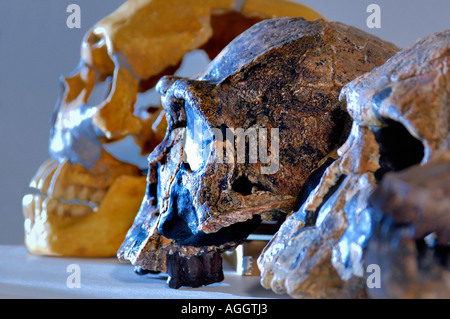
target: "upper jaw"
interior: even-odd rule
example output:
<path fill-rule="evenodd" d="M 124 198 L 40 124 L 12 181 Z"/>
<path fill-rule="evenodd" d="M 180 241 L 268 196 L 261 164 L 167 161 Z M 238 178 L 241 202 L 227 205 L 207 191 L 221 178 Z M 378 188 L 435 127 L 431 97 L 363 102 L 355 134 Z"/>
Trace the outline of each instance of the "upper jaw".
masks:
<path fill-rule="evenodd" d="M 188 172 L 181 167 L 174 173 L 174 177 L 170 181 L 170 185 L 164 185 L 159 178 L 157 189 L 168 189 L 167 195 L 159 197 L 156 204 L 159 208 L 159 216 L 156 226 L 159 233 L 181 246 L 194 246 L 198 247 L 219 246 L 228 242 L 239 242 L 246 238 L 258 225 L 263 220 L 275 220 L 282 212 L 288 214 L 292 209 L 296 200 L 294 196 L 275 194 L 269 191 L 260 190 L 250 194 L 245 195 L 230 189 L 214 192 L 215 187 L 220 187 L 214 183 L 222 183 L 215 180 L 211 183 L 205 175 L 209 175 L 208 172 L 200 172 L 201 176 L 193 172 Z M 228 180 L 229 172 L 225 172 L 223 180 Z M 194 199 L 193 194 L 204 194 Z M 206 206 L 207 202 L 213 203 Z"/>
<path fill-rule="evenodd" d="M 118 252 L 119 261 L 127 261 L 138 267 L 149 270 L 160 271 L 169 274 L 168 286 L 172 288 L 178 288 L 182 286 L 196 287 L 209 284 L 223 280 L 222 261 L 221 255 L 224 251 L 232 249 L 243 242 L 248 236 L 260 223 L 262 219 L 267 219 L 267 215 L 270 210 L 287 210 L 293 207 L 295 199 L 287 196 L 272 197 L 272 202 L 259 204 L 257 198 L 270 195 L 256 193 L 246 196 L 248 206 L 234 209 L 215 216 L 200 224 L 197 230 L 188 236 L 173 239 L 165 237 L 159 230 L 164 223 L 163 216 L 155 202 L 147 196 L 143 201 L 141 208 L 132 227 L 129 231 L 126 238 Z"/>
<path fill-rule="evenodd" d="M 165 261 L 168 254 L 176 253 L 186 257 L 199 256 L 212 251 L 221 253 L 226 250 L 232 249 L 245 240 L 263 220 L 269 219 L 270 210 L 279 211 L 292 209 L 296 199 L 285 195 L 284 199 L 258 205 L 238 209 L 221 214 L 200 225 L 196 232 L 191 232 L 190 236 L 184 236 L 177 238 L 167 238 L 159 231 L 162 215 L 157 207 L 148 200 L 144 200 L 141 209 L 118 254 L 122 261 L 130 261 L 136 265 L 148 264 L 147 269 L 166 271 L 167 267 L 161 260 Z"/>

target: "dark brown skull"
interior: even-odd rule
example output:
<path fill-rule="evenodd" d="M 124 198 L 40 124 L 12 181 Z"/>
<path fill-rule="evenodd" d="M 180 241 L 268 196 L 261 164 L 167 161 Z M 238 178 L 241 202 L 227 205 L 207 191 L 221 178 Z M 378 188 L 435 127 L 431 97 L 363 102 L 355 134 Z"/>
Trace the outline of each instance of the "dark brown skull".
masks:
<path fill-rule="evenodd" d="M 213 60 L 205 74 L 195 80 L 172 77 L 164 77 L 158 85 L 168 122 L 168 129 L 165 139 L 150 155 L 147 193 L 137 217 L 118 254 L 119 258 L 146 269 L 168 272 L 171 277 L 170 286 L 207 284 L 222 279 L 219 253 L 233 247 L 247 237 L 261 221 L 277 219 L 292 211 L 298 194 L 310 174 L 343 141 L 347 116 L 337 99 L 342 86 L 357 76 L 381 64 L 396 51 L 393 46 L 354 28 L 342 24 L 317 20 L 309 22 L 300 18 L 284 18 L 263 21 L 240 35 Z M 188 273 L 183 279 L 179 276 L 183 270 Z"/>

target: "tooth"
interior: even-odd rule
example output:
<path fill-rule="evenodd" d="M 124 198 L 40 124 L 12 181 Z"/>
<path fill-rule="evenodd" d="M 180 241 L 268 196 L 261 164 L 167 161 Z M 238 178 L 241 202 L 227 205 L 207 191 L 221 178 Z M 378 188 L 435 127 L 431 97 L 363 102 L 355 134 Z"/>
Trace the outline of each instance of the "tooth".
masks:
<path fill-rule="evenodd" d="M 53 198 L 58 199 L 63 197 L 66 189 L 68 185 L 67 184 L 67 172 L 69 168 L 70 163 L 66 160 L 62 165 L 59 165 L 53 175 L 53 177 L 49 186 L 48 191 L 48 195 Z"/>
<path fill-rule="evenodd" d="M 74 204 L 70 205 L 70 215 L 73 217 L 79 217 L 87 215 L 93 212 L 92 208 L 86 205 L 82 204 Z"/>
<path fill-rule="evenodd" d="M 35 194 L 34 197 L 34 215 L 36 219 L 39 215 L 39 217 L 41 216 L 43 200 L 44 199 L 41 195 L 37 194 Z"/>
<path fill-rule="evenodd" d="M 57 171 L 56 171 L 53 179 L 48 190 L 48 195 L 56 199 L 62 198 L 64 194 L 66 186 L 67 185 L 63 185 L 62 179 L 55 175 L 59 172 Z"/>
<path fill-rule="evenodd" d="M 23 197 L 22 201 L 23 213 L 26 220 L 30 220 L 32 223 L 34 219 L 34 214 L 35 206 L 34 197 L 32 194 L 28 194 Z M 30 229 L 31 227 L 33 225 L 30 225 Z"/>
<path fill-rule="evenodd" d="M 98 190 L 94 191 L 90 197 L 90 200 L 95 203 L 98 204 L 101 202 L 104 197 L 106 193 L 106 190 L 104 189 L 96 189 Z"/>
<path fill-rule="evenodd" d="M 62 202 L 58 202 L 56 206 L 56 214 L 59 216 L 65 216 L 69 215 L 70 211 L 69 204 Z"/>
<path fill-rule="evenodd" d="M 42 191 L 44 193 L 46 193 L 52 178 L 55 171 L 58 167 L 58 162 L 54 160 L 47 160 L 41 165 L 36 173 L 30 182 L 29 186 L 32 188 L 38 189 Z"/>
<path fill-rule="evenodd" d="M 77 198 L 80 200 L 84 201 L 88 201 L 90 196 L 92 192 L 92 188 L 85 186 L 84 187 L 83 186 L 79 192 L 78 191 Z"/>
<path fill-rule="evenodd" d="M 31 233 L 32 229 L 34 224 L 33 219 L 31 219 L 27 218 L 26 220 L 25 218 L 24 224 L 24 228 L 25 234 L 27 234 Z"/>
<path fill-rule="evenodd" d="M 77 185 L 69 184 L 66 189 L 64 193 L 63 199 L 70 201 L 74 200 L 77 196 L 76 196 L 80 189 L 81 188 Z"/>
<path fill-rule="evenodd" d="M 56 171 L 57 167 L 56 167 L 51 170 L 48 173 L 45 177 L 40 179 L 38 185 L 37 184 L 37 189 L 41 191 L 43 194 L 47 194 L 48 193 L 48 189 L 50 185 L 51 181 L 53 177 L 54 172 Z"/>
<path fill-rule="evenodd" d="M 45 203 L 44 207 L 46 210 L 48 215 L 53 215 L 57 213 L 57 211 L 58 201 L 54 199 L 50 198 L 48 198 Z"/>

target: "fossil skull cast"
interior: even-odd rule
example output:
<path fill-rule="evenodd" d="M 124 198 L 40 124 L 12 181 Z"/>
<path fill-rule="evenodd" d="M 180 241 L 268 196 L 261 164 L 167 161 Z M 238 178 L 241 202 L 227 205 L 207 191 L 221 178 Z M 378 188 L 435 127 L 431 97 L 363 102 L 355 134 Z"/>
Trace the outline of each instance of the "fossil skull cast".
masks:
<path fill-rule="evenodd" d="M 80 63 L 71 75 L 62 79 L 62 93 L 53 116 L 49 148 L 51 159 L 41 165 L 30 185 L 36 191 L 24 197 L 23 204 L 25 219 L 25 242 L 30 251 L 45 254 L 71 256 L 114 256 L 133 221 L 145 192 L 146 178 L 137 165 L 128 162 L 127 156 L 119 160 L 109 153 L 108 147 L 112 142 L 127 140 L 133 141 L 141 155 L 148 155 L 163 138 L 166 130 L 164 111 L 157 101 L 154 106 L 145 98 L 162 75 L 174 73 L 180 65 L 186 53 L 198 49 L 203 49 L 211 59 L 237 35 L 255 23 L 274 16 L 299 15 L 311 19 L 321 16 L 303 5 L 281 1 L 275 5 L 265 0 L 234 1 L 129 0 L 113 13 L 97 23 L 86 35 L 82 43 Z"/>
<path fill-rule="evenodd" d="M 450 29 L 439 33 L 432 34 L 420 40 L 379 73 L 375 74 L 376 78 L 387 71 L 392 75 L 388 83 L 378 82 L 371 89 L 385 91 L 377 104 L 380 116 L 384 117 L 389 107 L 395 106 L 398 114 L 398 119 L 423 146 L 423 158 L 420 163 L 400 172 L 386 174 L 369 201 L 373 219 L 372 234 L 367 245 L 367 264 L 379 265 L 380 276 L 378 288 L 368 290 L 370 297 L 405 298 L 450 298 L 450 106 Z M 355 88 L 361 88 L 360 83 Z"/>
<path fill-rule="evenodd" d="M 387 172 L 404 170 L 414 165 L 423 165 L 443 156 L 448 158 L 450 118 L 449 103 L 449 38 L 450 32 L 446 31 L 425 37 L 403 51 L 398 53 L 381 66 L 347 84 L 341 92 L 341 99 L 353 120 L 351 132 L 346 142 L 338 151 L 339 158 L 319 173 L 315 180 L 316 186 L 305 198 L 298 210 L 288 217 L 259 259 L 263 286 L 278 292 L 286 292 L 294 297 L 301 298 L 366 296 L 366 270 L 364 257 L 365 247 L 370 236 L 373 224 L 369 199 L 380 181 Z M 392 242 L 388 243 L 386 225 L 382 230 L 377 222 L 376 231 L 383 235 L 378 246 L 374 244 L 372 259 L 384 265 L 390 264 L 385 258 L 396 256 L 395 248 L 400 243 L 391 236 Z M 408 196 L 405 191 L 397 196 L 396 206 Z M 418 264 L 404 260 L 403 266 L 414 267 Z M 382 274 L 391 274 L 393 270 L 381 269 Z M 400 216 L 399 223 L 408 219 Z M 427 235 L 419 232 L 416 236 Z M 389 287 L 389 282 L 382 282 Z M 392 229 L 391 235 L 397 231 Z"/>
<path fill-rule="evenodd" d="M 311 172 L 342 142 L 347 116 L 340 106 L 338 100 L 340 89 L 351 80 L 381 64 L 396 51 L 393 46 L 352 27 L 319 19 L 310 22 L 300 18 L 282 18 L 260 22 L 237 37 L 212 61 L 204 75 L 195 80 L 167 76 L 159 81 L 158 86 L 168 121 L 168 129 L 165 139 L 149 156 L 149 171 L 146 195 L 135 221 L 118 253 L 119 258 L 143 269 L 168 272 L 170 287 L 205 285 L 223 279 L 220 254 L 225 250 L 232 248 L 248 236 L 262 220 L 275 220 L 283 217 L 293 209 L 297 195 Z"/>

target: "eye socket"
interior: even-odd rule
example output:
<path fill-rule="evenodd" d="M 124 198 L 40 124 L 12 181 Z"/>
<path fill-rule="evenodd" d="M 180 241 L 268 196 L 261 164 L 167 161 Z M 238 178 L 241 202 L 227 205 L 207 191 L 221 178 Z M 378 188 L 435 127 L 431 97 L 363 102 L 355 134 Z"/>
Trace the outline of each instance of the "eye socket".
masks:
<path fill-rule="evenodd" d="M 379 158 L 380 169 L 374 174 L 379 181 L 384 174 L 390 171 L 398 171 L 420 163 L 424 156 L 424 147 L 421 141 L 412 136 L 408 131 L 401 123 L 388 119 L 382 119 L 386 124 L 386 126 L 374 131 L 375 137 L 380 149 L 380 160 Z"/>

